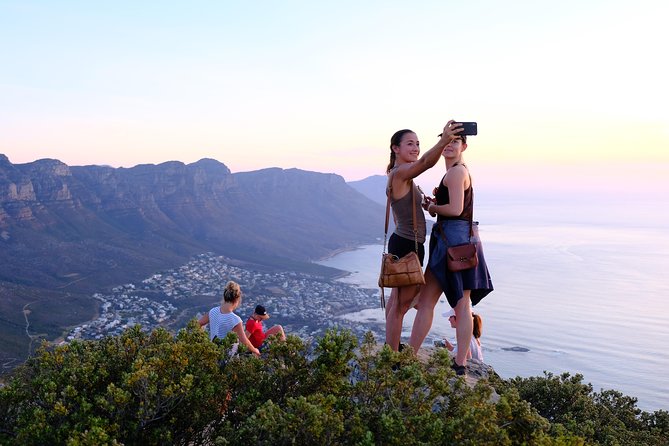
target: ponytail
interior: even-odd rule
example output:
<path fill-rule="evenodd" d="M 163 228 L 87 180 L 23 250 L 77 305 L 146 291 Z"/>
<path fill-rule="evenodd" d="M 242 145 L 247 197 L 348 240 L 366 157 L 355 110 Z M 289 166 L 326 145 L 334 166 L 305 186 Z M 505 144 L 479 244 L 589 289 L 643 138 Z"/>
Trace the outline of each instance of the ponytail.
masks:
<path fill-rule="evenodd" d="M 393 150 L 393 146 L 398 146 L 401 144 L 404 134 L 409 133 L 416 133 L 409 129 L 398 130 L 391 138 L 390 147 L 390 161 L 387 167 L 386 173 L 388 174 L 395 164 L 396 158 L 396 154 Z"/>
<path fill-rule="evenodd" d="M 396 158 L 396 156 L 395 152 L 394 152 L 391 147 L 390 160 L 390 161 L 387 167 L 386 174 L 388 174 L 394 166 Z"/>
<path fill-rule="evenodd" d="M 482 320 L 481 316 L 475 313 L 472 313 L 473 321 L 473 337 L 477 339 L 481 337 L 482 331 Z"/>

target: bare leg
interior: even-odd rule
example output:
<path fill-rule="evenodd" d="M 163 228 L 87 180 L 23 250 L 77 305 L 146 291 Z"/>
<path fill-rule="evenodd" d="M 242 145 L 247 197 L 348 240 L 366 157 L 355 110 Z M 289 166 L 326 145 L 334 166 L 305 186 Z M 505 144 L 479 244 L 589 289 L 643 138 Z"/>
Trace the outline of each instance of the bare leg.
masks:
<path fill-rule="evenodd" d="M 413 299 L 418 292 L 419 286 L 408 286 L 410 287 L 393 288 L 389 302 L 386 308 L 386 342 L 393 350 L 397 351 L 399 347 L 404 316 L 408 310 Z"/>
<path fill-rule="evenodd" d="M 458 348 L 455 360 L 456 364 L 461 365 L 466 365 L 472 336 L 473 336 L 473 322 L 471 310 L 470 290 L 464 290 L 464 295 L 458 302 L 455 309 L 457 323 L 456 330 L 456 336 Z"/>
<path fill-rule="evenodd" d="M 390 296 L 387 299 L 385 306 L 385 313 L 386 321 L 391 308 L 397 300 L 397 289 L 392 287 Z"/>
<path fill-rule="evenodd" d="M 409 343 L 413 349 L 415 354 L 417 353 L 430 330 L 433 322 L 434 310 L 442 291 L 438 282 L 434 277 L 428 267 L 425 273 L 426 284 L 421 289 L 418 299 L 418 303 L 417 314 L 413 325 Z"/>
<path fill-rule="evenodd" d="M 267 337 L 278 334 L 280 338 L 282 341 L 286 339 L 285 333 L 283 327 L 280 325 L 275 325 L 266 331 L 265 333 Z"/>

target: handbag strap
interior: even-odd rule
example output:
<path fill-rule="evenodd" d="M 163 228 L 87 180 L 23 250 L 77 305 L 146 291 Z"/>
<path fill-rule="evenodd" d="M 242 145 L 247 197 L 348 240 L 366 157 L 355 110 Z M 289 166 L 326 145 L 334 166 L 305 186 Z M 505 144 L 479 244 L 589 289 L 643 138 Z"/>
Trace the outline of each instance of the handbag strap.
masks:
<path fill-rule="evenodd" d="M 387 199 L 385 219 L 384 238 L 384 242 L 383 253 L 386 253 L 387 240 L 387 236 L 389 225 L 389 218 L 391 202 L 392 190 L 392 180 L 394 175 L 394 171 L 389 179 L 389 185 L 386 191 L 387 195 Z M 417 221 L 415 193 L 413 178 L 411 182 L 411 187 L 410 191 L 412 195 L 412 224 L 414 236 L 415 246 L 415 252 L 418 253 L 417 232 Z"/>
<path fill-rule="evenodd" d="M 392 180 L 394 175 L 394 171 L 389 178 L 389 185 L 386 190 L 387 198 L 386 211 L 385 218 L 384 239 L 383 254 L 386 254 L 387 238 L 391 200 L 392 192 Z M 416 253 L 418 253 L 416 212 L 415 199 L 415 194 L 413 178 L 411 182 L 412 206 L 412 221 Z M 381 307 L 384 311 L 386 306 L 384 288 L 381 286 Z M 385 310 L 384 312 L 384 319 L 385 317 Z"/>

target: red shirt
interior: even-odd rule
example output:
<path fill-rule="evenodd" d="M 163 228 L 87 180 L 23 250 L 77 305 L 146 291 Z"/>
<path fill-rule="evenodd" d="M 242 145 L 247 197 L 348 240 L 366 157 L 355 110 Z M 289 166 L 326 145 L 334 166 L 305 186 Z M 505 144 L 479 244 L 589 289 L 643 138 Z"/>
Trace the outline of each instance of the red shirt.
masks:
<path fill-rule="evenodd" d="M 255 320 L 254 318 L 249 318 L 246 323 L 246 329 L 250 334 L 249 339 L 254 347 L 259 348 L 265 340 L 266 336 L 263 330 L 262 321 Z"/>

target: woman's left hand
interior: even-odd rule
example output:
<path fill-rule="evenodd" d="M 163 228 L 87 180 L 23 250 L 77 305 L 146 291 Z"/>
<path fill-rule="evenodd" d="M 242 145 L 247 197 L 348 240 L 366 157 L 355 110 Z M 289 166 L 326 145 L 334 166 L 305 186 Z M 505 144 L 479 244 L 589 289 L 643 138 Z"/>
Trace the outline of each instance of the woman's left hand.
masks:
<path fill-rule="evenodd" d="M 436 203 L 434 202 L 430 203 L 425 209 L 429 213 L 431 217 L 436 217 L 437 215 L 436 211 L 434 211 L 434 207 L 436 206 Z M 429 207 L 432 206 L 432 208 Z"/>
<path fill-rule="evenodd" d="M 435 199 L 426 195 L 423 197 L 422 206 L 425 211 L 429 210 L 428 209 L 429 205 L 435 202 Z"/>

